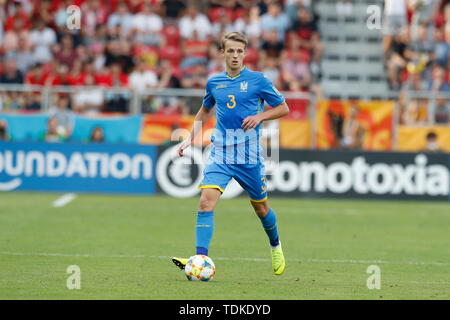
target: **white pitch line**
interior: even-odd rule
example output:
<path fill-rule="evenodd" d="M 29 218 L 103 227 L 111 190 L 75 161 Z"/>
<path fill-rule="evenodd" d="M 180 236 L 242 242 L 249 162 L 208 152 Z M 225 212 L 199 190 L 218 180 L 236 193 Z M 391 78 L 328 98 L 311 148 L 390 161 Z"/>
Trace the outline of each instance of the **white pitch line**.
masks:
<path fill-rule="evenodd" d="M 287 261 L 298 262 L 327 263 L 354 264 L 386 264 L 409 265 L 423 265 L 446 266 L 450 266 L 450 263 L 442 262 L 431 262 L 409 261 L 399 262 L 401 261 L 370 260 L 354 260 L 324 259 L 297 259 L 293 258 L 291 259 L 286 259 Z M 133 255 L 116 254 L 110 255 L 80 254 L 49 253 L 16 252 L 0 252 L 0 255 L 21 256 L 41 256 L 52 257 L 50 256 L 59 257 L 77 257 L 100 258 L 134 258 L 157 259 L 169 259 L 173 256 L 165 256 L 145 255 L 141 254 Z M 250 258 L 236 257 L 232 258 L 226 257 L 214 257 L 214 260 L 233 261 L 241 261 L 264 262 L 272 261 L 270 259 L 262 258 Z"/>
<path fill-rule="evenodd" d="M 73 193 L 69 193 L 62 195 L 62 196 L 53 202 L 53 207 L 56 208 L 63 207 L 73 200 L 77 197 L 77 195 Z"/>

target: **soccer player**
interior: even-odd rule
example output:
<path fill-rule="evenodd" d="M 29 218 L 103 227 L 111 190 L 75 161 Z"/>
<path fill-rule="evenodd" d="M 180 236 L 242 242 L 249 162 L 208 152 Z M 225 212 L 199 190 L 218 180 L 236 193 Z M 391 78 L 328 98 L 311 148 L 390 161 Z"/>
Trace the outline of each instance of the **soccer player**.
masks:
<path fill-rule="evenodd" d="M 232 32 L 225 35 L 221 41 L 222 48 L 220 53 L 225 57 L 226 71 L 210 77 L 206 85 L 206 91 L 201 108 L 195 117 L 195 122 L 188 138 L 181 143 L 178 149 L 178 155 L 183 156 L 184 150 L 190 146 L 203 124 L 208 119 L 212 109 L 216 104 L 216 126 L 215 131 L 211 138 L 213 145 L 209 159 L 203 173 L 204 177 L 199 186 L 201 193 L 197 215 L 196 232 L 196 254 L 207 255 L 214 228 L 214 212 L 216 204 L 231 178 L 235 179 L 248 193 L 252 207 L 259 218 L 270 242 L 273 272 L 277 275 L 281 275 L 285 268 L 285 261 L 278 233 L 276 214 L 269 204 L 267 199 L 266 180 L 264 162 L 259 141 L 260 131 L 263 121 L 281 118 L 289 113 L 289 108 L 283 97 L 267 78 L 262 73 L 253 71 L 244 66 L 244 61 L 248 41 L 246 36 L 239 32 Z M 173 257 L 172 262 L 181 269 L 184 269 L 188 259 Z M 272 107 L 264 112 L 264 100 Z"/>

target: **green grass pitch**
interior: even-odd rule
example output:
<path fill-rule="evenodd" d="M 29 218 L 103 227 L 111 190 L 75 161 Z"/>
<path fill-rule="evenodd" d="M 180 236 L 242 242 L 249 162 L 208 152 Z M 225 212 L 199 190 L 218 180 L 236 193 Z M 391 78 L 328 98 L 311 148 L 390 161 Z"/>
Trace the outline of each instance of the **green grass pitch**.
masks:
<path fill-rule="evenodd" d="M 51 205 L 61 195 L 38 193 L 0 193 L 0 299 L 232 299 L 290 299 L 450 299 L 450 205 L 446 203 L 352 200 L 272 198 L 269 202 L 277 214 L 280 234 L 287 263 L 286 272 L 281 276 L 272 275 L 268 241 L 259 220 L 252 211 L 247 198 L 220 201 L 216 210 L 215 231 L 210 250 L 210 256 L 215 262 L 217 270 L 215 279 L 208 283 L 187 281 L 183 273 L 172 264 L 169 256 L 188 256 L 193 254 L 195 235 L 195 214 L 198 198 L 178 199 L 162 196 L 143 197 L 135 196 L 80 195 L 64 207 L 55 208 Z M 81 290 L 68 290 L 66 283 L 69 276 L 66 272 L 69 265 L 78 265 L 81 271 Z M 367 280 L 370 275 L 366 269 L 371 265 L 377 265 L 381 271 L 381 289 L 367 289 Z"/>

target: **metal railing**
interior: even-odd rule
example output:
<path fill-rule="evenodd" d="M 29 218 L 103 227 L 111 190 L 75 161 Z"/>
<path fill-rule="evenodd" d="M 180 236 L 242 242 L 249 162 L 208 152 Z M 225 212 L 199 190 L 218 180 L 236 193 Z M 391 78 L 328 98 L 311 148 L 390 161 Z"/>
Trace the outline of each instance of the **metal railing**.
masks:
<path fill-rule="evenodd" d="M 149 112 L 143 107 L 146 101 L 150 99 L 165 97 L 172 97 L 183 101 L 188 98 L 197 98 L 197 104 L 190 106 L 192 113 L 196 113 L 201 104 L 201 99 L 205 93 L 204 89 L 171 89 L 167 88 L 159 89 L 148 89 L 144 91 L 135 91 L 129 88 L 120 87 L 82 86 L 45 86 L 22 84 L 0 84 L 0 112 L 3 112 L 2 107 L 2 97 L 3 93 L 12 92 L 22 92 L 24 93 L 39 92 L 41 101 L 41 112 L 47 112 L 52 105 L 52 95 L 60 93 L 75 94 L 87 90 L 101 90 L 104 96 L 108 93 L 126 93 L 129 98 L 127 109 L 129 114 L 140 114 Z M 412 99 L 422 99 L 428 101 L 427 113 L 427 123 L 421 123 L 416 125 L 426 125 L 430 126 L 435 125 L 434 117 L 436 102 L 437 99 L 445 99 L 450 101 L 450 93 L 446 92 L 420 91 L 407 90 L 402 92 L 405 107 Z M 288 100 L 308 100 L 307 115 L 311 122 L 311 148 L 317 144 L 315 140 L 317 131 L 316 114 L 316 103 L 319 98 L 310 93 L 298 92 L 282 92 L 283 96 Z M 392 126 L 392 146 L 396 146 L 396 130 L 401 120 L 399 100 L 399 92 L 390 91 L 385 93 L 386 97 L 390 97 L 395 103 Z"/>

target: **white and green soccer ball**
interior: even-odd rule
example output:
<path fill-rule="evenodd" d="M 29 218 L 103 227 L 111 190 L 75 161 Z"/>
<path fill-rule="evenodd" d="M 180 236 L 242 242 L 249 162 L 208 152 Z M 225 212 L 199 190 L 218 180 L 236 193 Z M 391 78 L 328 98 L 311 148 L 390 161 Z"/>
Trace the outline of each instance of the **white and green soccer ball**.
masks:
<path fill-rule="evenodd" d="M 215 274 L 215 265 L 211 258 L 205 255 L 195 255 L 190 257 L 185 267 L 185 273 L 188 280 L 193 281 L 208 281 L 212 280 Z"/>

